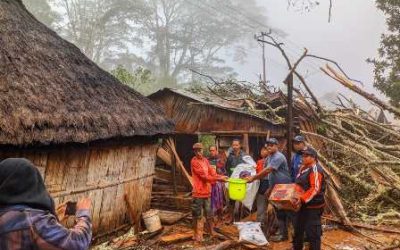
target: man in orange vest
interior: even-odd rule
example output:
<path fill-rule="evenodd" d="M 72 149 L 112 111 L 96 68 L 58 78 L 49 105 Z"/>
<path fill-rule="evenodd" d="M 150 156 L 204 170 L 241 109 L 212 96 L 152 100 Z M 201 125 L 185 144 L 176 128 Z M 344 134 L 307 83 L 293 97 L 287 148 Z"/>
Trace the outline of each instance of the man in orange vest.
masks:
<path fill-rule="evenodd" d="M 222 175 L 218 175 L 215 170 L 211 167 L 207 158 L 203 156 L 203 145 L 200 143 L 194 143 L 193 148 L 195 155 L 191 161 L 191 168 L 193 181 L 192 202 L 192 209 L 194 233 L 194 237 L 193 237 L 195 241 L 203 241 L 203 231 L 204 225 L 203 216 L 206 217 L 207 223 L 207 228 L 211 236 L 215 235 L 214 234 L 214 228 L 213 215 L 211 209 L 210 203 L 211 191 L 211 185 L 217 181 L 227 181 L 228 177 Z"/>

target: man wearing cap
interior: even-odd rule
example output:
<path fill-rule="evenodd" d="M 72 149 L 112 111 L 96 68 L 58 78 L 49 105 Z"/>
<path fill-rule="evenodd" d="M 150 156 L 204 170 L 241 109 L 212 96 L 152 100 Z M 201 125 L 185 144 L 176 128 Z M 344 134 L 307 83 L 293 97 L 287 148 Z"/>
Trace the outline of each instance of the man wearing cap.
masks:
<path fill-rule="evenodd" d="M 199 241 L 203 241 L 203 230 L 204 226 L 203 215 L 206 217 L 207 223 L 207 228 L 211 236 L 215 235 L 214 234 L 214 228 L 213 215 L 211 209 L 210 203 L 211 189 L 211 185 L 217 181 L 226 181 L 227 177 L 217 174 L 215 170 L 210 166 L 209 162 L 203 155 L 203 145 L 200 143 L 194 143 L 193 148 L 195 155 L 191 161 L 191 168 L 193 181 L 192 202 L 193 228 L 194 226 L 194 240 Z"/>
<path fill-rule="evenodd" d="M 268 175 L 269 190 L 272 190 L 275 184 L 286 184 L 291 183 L 291 179 L 286 158 L 279 150 L 278 145 L 278 140 L 274 138 L 270 138 L 270 139 L 266 141 L 266 145 L 269 156 L 266 162 L 265 168 L 261 172 L 254 176 L 247 178 L 248 182 L 252 182 L 257 179 L 261 179 Z M 270 240 L 275 241 L 284 241 L 288 239 L 288 223 L 291 217 L 289 211 L 281 210 L 276 210 L 277 215 L 279 227 L 279 235 L 278 235 Z"/>
<path fill-rule="evenodd" d="M 292 182 L 295 182 L 295 180 L 302 165 L 302 157 L 301 152 L 306 149 L 305 139 L 303 136 L 299 135 L 298 135 L 294 137 L 293 142 L 293 146 L 295 153 L 293 156 L 292 160 L 291 173 Z"/>
<path fill-rule="evenodd" d="M 300 210 L 297 212 L 295 220 L 295 233 L 293 241 L 293 250 L 303 250 L 304 232 L 309 240 L 311 250 L 317 250 L 321 249 L 321 238 L 322 232 L 321 221 L 321 217 L 325 203 L 324 197 L 324 193 L 326 186 L 324 172 L 322 168 L 318 163 L 318 158 L 317 153 L 311 146 L 302 151 L 302 157 L 303 165 L 299 171 L 296 180 L 296 184 L 302 187 L 305 192 L 302 196 L 294 201 L 297 206 L 301 206 Z"/>

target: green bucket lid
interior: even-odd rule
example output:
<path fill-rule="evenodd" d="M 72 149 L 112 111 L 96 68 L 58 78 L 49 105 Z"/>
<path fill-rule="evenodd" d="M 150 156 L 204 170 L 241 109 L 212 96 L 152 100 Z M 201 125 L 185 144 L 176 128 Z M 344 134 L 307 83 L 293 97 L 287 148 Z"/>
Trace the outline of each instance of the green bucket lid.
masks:
<path fill-rule="evenodd" d="M 243 179 L 237 178 L 229 178 L 228 181 L 229 183 L 240 184 L 246 184 L 247 182 L 248 181 Z"/>

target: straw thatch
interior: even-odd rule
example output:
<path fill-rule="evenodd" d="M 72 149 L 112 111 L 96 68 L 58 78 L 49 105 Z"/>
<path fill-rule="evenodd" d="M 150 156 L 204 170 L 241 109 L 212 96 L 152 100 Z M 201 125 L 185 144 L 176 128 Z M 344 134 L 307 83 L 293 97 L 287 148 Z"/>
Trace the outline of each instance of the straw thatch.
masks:
<path fill-rule="evenodd" d="M 83 142 L 116 137 L 163 134 L 170 133 L 173 129 L 173 124 L 163 116 L 163 112 L 151 101 L 128 87 L 121 84 L 112 76 L 100 68 L 85 56 L 77 47 L 61 38 L 54 32 L 38 21 L 30 14 L 19 0 L 0 0 L 0 144 L 17 145 Z"/>

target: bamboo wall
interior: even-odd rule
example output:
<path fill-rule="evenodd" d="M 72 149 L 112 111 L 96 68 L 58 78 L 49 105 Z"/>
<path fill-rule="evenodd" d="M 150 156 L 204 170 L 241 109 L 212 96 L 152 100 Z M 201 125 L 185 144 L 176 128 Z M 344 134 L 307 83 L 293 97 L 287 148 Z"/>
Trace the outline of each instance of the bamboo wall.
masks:
<path fill-rule="evenodd" d="M 89 196 L 92 200 L 92 217 L 94 234 L 102 234 L 113 230 L 131 221 L 131 215 L 128 211 L 124 196 L 125 194 L 132 208 L 133 224 L 138 225 L 142 211 L 148 210 L 150 203 L 157 145 L 154 140 L 143 143 L 133 143 L 122 145 L 115 144 L 110 145 L 74 146 L 66 146 L 51 150 L 45 148 L 17 150 L 0 150 L 0 158 L 15 157 L 24 157 L 29 159 L 38 167 L 44 178 L 46 185 L 57 205 L 68 200 L 76 201 L 83 196 Z"/>

